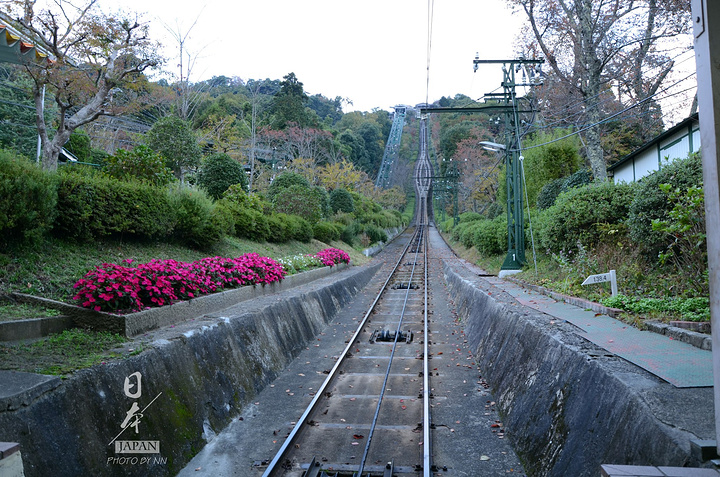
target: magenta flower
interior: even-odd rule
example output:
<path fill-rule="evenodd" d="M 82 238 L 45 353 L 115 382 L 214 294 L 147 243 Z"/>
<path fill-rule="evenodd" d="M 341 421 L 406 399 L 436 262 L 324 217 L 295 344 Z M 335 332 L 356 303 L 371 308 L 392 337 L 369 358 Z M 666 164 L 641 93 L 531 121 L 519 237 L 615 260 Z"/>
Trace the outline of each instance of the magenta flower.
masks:
<path fill-rule="evenodd" d="M 281 280 L 287 273 L 279 263 L 269 258 L 253 253 L 234 258 L 215 257 L 202 259 L 191 263 L 180 262 L 173 260 L 153 260 L 132 268 L 118 265 L 105 263 L 92 270 L 74 285 L 77 292 L 73 299 L 82 300 L 82 306 L 102 311 L 117 312 L 131 312 L 183 300 L 229 288 L 250 285 L 269 283 Z"/>
<path fill-rule="evenodd" d="M 350 258 L 348 254 L 340 249 L 332 248 L 328 248 L 320 251 L 315 255 L 324 265 L 332 267 L 336 264 L 341 263 L 350 263 Z"/>

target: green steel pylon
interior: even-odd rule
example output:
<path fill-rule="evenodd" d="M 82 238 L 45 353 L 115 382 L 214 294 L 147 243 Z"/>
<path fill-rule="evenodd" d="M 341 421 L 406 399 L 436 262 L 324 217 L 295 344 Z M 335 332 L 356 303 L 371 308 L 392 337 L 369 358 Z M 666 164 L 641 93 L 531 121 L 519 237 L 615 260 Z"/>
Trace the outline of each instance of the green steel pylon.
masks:
<path fill-rule="evenodd" d="M 407 107 L 403 106 L 395 106 L 394 109 L 395 110 L 391 130 L 386 145 L 380 169 L 376 179 L 375 188 L 387 188 L 390 183 L 391 175 L 394 163 L 397 162 Z"/>

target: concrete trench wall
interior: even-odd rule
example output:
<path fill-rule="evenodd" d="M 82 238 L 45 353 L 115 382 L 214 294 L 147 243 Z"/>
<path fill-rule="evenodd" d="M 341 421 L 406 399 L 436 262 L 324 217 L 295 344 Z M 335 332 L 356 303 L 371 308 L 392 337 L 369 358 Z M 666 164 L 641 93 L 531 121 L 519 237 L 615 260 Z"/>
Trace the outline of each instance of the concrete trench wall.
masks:
<path fill-rule="evenodd" d="M 445 265 L 445 275 L 460 317 L 465 323 L 465 332 L 483 375 L 493 390 L 508 434 L 529 475 L 536 476 L 598 476 L 603 463 L 683 466 L 688 464 L 690 452 L 690 439 L 698 437 L 678 427 L 668 425 L 654 414 L 642 389 L 653 390 L 662 385 L 619 358 L 602 356 L 601 350 L 573 333 L 568 324 L 554 322 L 551 317 L 518 305 L 513 298 L 501 291 L 489 287 L 485 292 L 475 286 L 482 280 L 461 269 Z"/>
<path fill-rule="evenodd" d="M 225 317 L 219 312 L 205 325 L 168 339 L 157 340 L 151 348 L 136 356 L 80 371 L 64 380 L 59 380 L 38 395 L 29 395 L 21 405 L 0 406 L 0 441 L 20 442 L 26 476 L 67 475 L 175 475 L 205 443 L 208 436 L 221 430 L 318 334 L 334 315 L 366 285 L 380 265 L 350 270 L 304 287 L 281 300 L 269 295 L 254 311 Z M 159 395 L 143 414 L 137 435 L 131 427 L 127 428 L 121 439 L 155 440 L 160 442 L 160 457 L 167 457 L 167 464 L 149 459 L 145 465 L 122 465 L 108 460 L 118 456 L 109 442 L 116 436 L 132 402 L 123 392 L 124 379 L 136 371 L 142 374 L 141 408 Z"/>

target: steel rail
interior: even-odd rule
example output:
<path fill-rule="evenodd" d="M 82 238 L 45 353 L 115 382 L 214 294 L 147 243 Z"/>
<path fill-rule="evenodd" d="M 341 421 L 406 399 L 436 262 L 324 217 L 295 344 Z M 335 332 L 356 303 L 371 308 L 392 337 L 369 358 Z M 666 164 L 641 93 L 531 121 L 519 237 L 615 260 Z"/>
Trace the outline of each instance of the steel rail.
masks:
<path fill-rule="evenodd" d="M 424 320 L 424 328 L 423 333 L 424 337 L 423 356 L 423 439 L 423 477 L 430 477 L 432 468 L 432 451 L 430 431 L 431 429 L 431 422 L 429 398 L 430 396 L 429 373 L 429 343 L 428 314 L 428 243 L 429 234 L 426 232 L 424 247 Z M 427 225 L 427 210 L 426 206 L 424 216 Z"/>
<path fill-rule="evenodd" d="M 417 265 L 417 258 L 419 254 L 419 247 L 416 246 L 412 267 L 408 281 L 408 285 L 400 314 L 393 344 L 389 358 L 387 367 L 375 412 L 368 434 L 368 436 L 362 457 L 360 461 L 359 468 L 355 475 L 357 477 L 362 477 L 362 471 L 364 470 L 365 462 L 368 456 L 370 447 L 376 426 L 380 410 L 382 404 L 394 357 L 404 318 L 408 300 L 410 294 L 412 281 Z M 423 225 L 418 225 L 417 233 L 412 242 L 416 239 L 423 240 L 424 230 Z"/>
<path fill-rule="evenodd" d="M 363 329 L 370 315 L 375 308 L 390 281 L 397 270 L 400 266 L 407 252 L 418 233 L 417 229 L 400 255 L 400 257 L 382 286 L 375 299 L 359 324 L 355 332 L 323 383 L 317 391 L 311 402 L 297 422 L 283 444 L 274 457 L 264 472 L 262 477 L 270 477 L 278 464 L 298 434 L 308 416 L 314 409 L 317 403 L 332 380 L 341 364 L 344 360 Z"/>

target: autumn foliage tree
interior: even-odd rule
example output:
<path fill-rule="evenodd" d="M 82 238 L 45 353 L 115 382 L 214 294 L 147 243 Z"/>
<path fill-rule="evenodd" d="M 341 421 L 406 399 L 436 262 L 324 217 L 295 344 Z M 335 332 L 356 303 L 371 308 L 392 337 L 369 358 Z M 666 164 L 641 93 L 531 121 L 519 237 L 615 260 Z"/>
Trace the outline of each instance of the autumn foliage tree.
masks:
<path fill-rule="evenodd" d="M 603 106 L 611 94 L 610 85 L 616 83 L 621 94 L 628 95 L 638 106 L 637 114 L 651 114 L 653 105 L 651 99 L 665 81 L 675 64 L 669 54 L 667 40 L 685 32 L 689 27 L 689 2 L 674 0 L 622 0 L 606 1 L 584 0 L 512 0 L 527 16 L 530 36 L 524 49 L 526 55 L 544 56 L 551 70 L 549 80 L 557 84 L 558 93 L 554 106 L 564 112 L 558 115 L 566 121 L 580 122 L 584 130 L 586 155 L 596 179 L 602 180 L 607 177 L 601 137 L 602 122 L 605 114 Z M 581 105 L 571 110 L 572 102 Z M 638 132 L 645 134 L 642 127 Z"/>
<path fill-rule="evenodd" d="M 90 0 L 79 6 L 63 0 L 56 1 L 54 9 L 37 9 L 33 0 L 18 0 L 6 5 L 11 17 L 21 19 L 13 24 L 51 57 L 41 64 L 28 64 L 25 68 L 33 83 L 33 93 L 36 109 L 36 121 L 42 146 L 42 163 L 44 169 L 55 170 L 61 149 L 74 130 L 95 120 L 100 116 L 118 114 L 131 108 L 138 93 L 137 87 L 144 79 L 141 73 L 159 63 L 158 46 L 147 37 L 147 25 L 141 24 L 135 19 L 121 15 L 106 15 L 99 11 L 96 0 Z M 43 114 L 43 92 L 51 94 L 57 105 L 57 115 L 51 124 Z"/>

